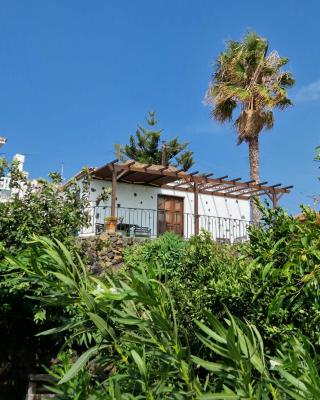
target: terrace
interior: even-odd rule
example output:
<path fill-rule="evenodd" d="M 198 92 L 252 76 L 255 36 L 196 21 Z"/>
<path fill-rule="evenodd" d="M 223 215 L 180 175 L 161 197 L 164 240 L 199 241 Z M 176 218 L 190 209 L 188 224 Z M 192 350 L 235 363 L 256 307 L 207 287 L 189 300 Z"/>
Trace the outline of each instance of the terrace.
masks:
<path fill-rule="evenodd" d="M 91 170 L 92 177 L 97 180 L 110 181 L 112 190 L 110 206 L 93 207 L 91 211 L 91 227 L 83 231 L 84 234 L 100 233 L 104 226 L 105 217 L 118 217 L 118 229 L 123 231 L 128 235 L 143 235 L 151 237 L 156 237 L 165 231 L 173 231 L 182 235 L 187 238 L 199 233 L 202 228 L 212 233 L 212 238 L 217 241 L 234 242 L 247 240 L 250 221 L 245 219 L 226 218 L 221 216 L 214 216 L 204 215 L 199 212 L 199 195 L 207 195 L 239 200 L 249 200 L 255 197 L 266 196 L 272 201 L 273 207 L 277 206 L 279 199 L 285 194 L 290 193 L 291 186 L 283 187 L 280 183 L 268 186 L 266 181 L 258 183 L 252 180 L 243 182 L 238 177 L 229 180 L 228 176 L 214 177 L 214 173 L 201 174 L 197 171 L 188 173 L 170 166 L 148 165 L 130 161 L 121 164 L 115 160 L 99 168 Z M 131 207 L 124 207 L 117 205 L 117 191 L 119 182 L 171 190 L 193 194 L 193 211 L 187 213 L 176 204 L 171 209 L 161 206 L 156 209 Z"/>

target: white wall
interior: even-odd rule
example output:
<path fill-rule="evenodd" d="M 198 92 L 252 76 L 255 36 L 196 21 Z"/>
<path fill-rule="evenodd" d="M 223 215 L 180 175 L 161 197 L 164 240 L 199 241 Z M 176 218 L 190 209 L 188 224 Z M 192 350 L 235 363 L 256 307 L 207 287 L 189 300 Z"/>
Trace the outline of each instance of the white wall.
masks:
<path fill-rule="evenodd" d="M 193 193 L 172 190 L 135 184 L 129 184 L 117 182 L 116 206 L 119 214 L 124 217 L 124 222 L 129 223 L 136 223 L 142 226 L 149 226 L 156 233 L 156 222 L 157 196 L 160 194 L 180 197 L 184 198 L 184 206 L 185 220 L 184 222 L 185 236 L 188 237 L 193 233 L 193 224 L 194 204 L 194 197 Z M 199 201 L 200 228 L 204 228 L 212 231 L 213 236 L 217 237 L 221 236 L 221 224 L 223 225 L 222 231 L 228 230 L 227 223 L 224 219 L 230 219 L 248 221 L 250 220 L 250 206 L 249 201 L 233 199 L 209 195 L 199 194 Z M 103 187 L 111 187 L 111 181 L 94 180 L 91 183 L 91 189 L 90 200 L 94 206 L 97 197 L 100 193 Z M 97 221 L 102 223 L 105 217 L 110 215 L 111 198 L 106 204 L 100 203 L 99 211 Z M 245 236 L 240 226 L 238 237 Z M 143 212 L 132 210 L 129 216 L 129 209 L 143 209 Z M 102 206 L 109 206 L 104 211 Z M 209 218 L 212 217 L 220 217 L 219 222 L 217 218 Z"/>
<path fill-rule="evenodd" d="M 118 182 L 117 187 L 116 204 L 121 207 L 132 208 L 157 209 L 157 198 L 158 194 L 175 196 L 184 198 L 184 213 L 194 213 L 194 197 L 193 193 L 178 191 L 167 189 L 133 184 L 129 184 Z M 221 197 L 210 195 L 199 194 L 199 214 L 203 215 L 224 217 L 229 218 L 250 220 L 250 212 L 249 201 Z M 92 180 L 91 186 L 95 191 L 91 193 L 90 200 L 94 203 L 96 199 L 103 187 L 111 187 L 111 181 Z M 106 204 L 111 205 L 111 200 Z"/>

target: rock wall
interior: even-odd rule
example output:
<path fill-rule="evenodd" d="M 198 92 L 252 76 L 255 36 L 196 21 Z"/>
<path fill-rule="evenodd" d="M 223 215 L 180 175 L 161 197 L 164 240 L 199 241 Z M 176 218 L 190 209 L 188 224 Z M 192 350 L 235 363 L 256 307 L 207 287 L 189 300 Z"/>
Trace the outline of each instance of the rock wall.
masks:
<path fill-rule="evenodd" d="M 117 271 L 123 264 L 123 251 L 125 247 L 130 246 L 137 242 L 136 238 L 130 237 L 124 237 L 120 232 L 112 233 L 105 232 L 98 236 L 94 236 L 81 239 L 81 245 L 82 251 L 86 258 L 89 271 L 97 275 L 103 275 L 107 270 Z"/>

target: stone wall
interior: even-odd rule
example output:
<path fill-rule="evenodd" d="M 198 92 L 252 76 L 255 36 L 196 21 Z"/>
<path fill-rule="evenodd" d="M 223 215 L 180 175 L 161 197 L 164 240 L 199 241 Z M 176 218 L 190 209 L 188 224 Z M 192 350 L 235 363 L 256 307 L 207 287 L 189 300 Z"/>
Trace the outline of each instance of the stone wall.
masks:
<path fill-rule="evenodd" d="M 137 242 L 141 242 L 142 238 L 126 237 L 119 233 L 120 232 L 110 233 L 105 232 L 100 235 L 85 238 L 81 238 L 81 245 L 83 253 L 87 260 L 87 264 L 90 272 L 97 275 L 102 275 L 107 271 L 117 271 L 123 264 L 123 252 L 125 247 L 130 246 Z"/>

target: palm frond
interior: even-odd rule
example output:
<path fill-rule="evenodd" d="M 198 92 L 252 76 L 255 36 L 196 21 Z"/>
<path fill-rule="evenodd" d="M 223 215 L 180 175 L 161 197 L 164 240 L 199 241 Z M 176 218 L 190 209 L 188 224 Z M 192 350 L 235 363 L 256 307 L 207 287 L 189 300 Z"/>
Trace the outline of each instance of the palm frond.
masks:
<path fill-rule="evenodd" d="M 291 105 L 291 101 L 288 97 L 286 89 L 292 86 L 295 82 L 291 72 L 282 71 L 282 67 L 288 63 L 288 58 L 280 57 L 276 50 L 268 53 L 268 41 L 254 32 L 249 32 L 242 41 L 229 41 L 224 52 L 220 54 L 213 73 L 211 83 L 205 97 L 205 103 L 211 107 L 212 118 L 220 122 L 231 121 L 237 105 L 241 111 L 234 124 L 239 136 L 239 142 L 245 141 L 254 136 L 259 135 L 263 128 L 271 129 L 274 123 L 272 111 L 274 108 L 283 109 Z"/>
<path fill-rule="evenodd" d="M 213 118 L 222 123 L 228 121 L 232 120 L 232 118 L 233 112 L 237 105 L 236 101 L 231 99 L 228 99 L 222 102 L 218 102 L 212 110 L 212 114 Z"/>

